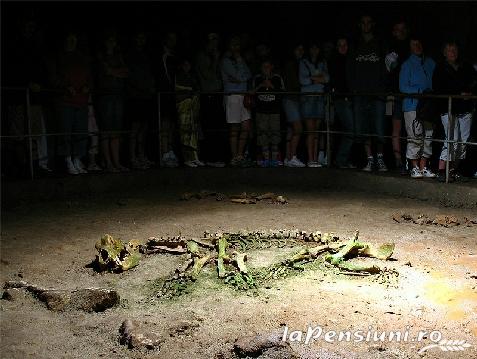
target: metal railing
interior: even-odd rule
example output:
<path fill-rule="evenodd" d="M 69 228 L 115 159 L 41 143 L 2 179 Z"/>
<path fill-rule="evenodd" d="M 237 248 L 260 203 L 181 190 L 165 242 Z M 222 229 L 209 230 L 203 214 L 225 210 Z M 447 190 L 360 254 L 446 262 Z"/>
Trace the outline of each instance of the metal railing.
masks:
<path fill-rule="evenodd" d="M 180 95 L 205 95 L 209 96 L 246 95 L 274 94 L 281 96 L 302 96 L 325 97 L 326 101 L 326 130 L 318 130 L 312 131 L 304 130 L 303 134 L 312 133 L 322 133 L 326 134 L 327 144 L 327 156 L 330 162 L 331 156 L 331 135 L 346 135 L 367 137 L 390 138 L 399 138 L 399 140 L 408 140 L 413 138 L 406 136 L 380 135 L 340 131 L 335 131 L 330 128 L 331 124 L 329 120 L 331 117 L 331 104 L 334 98 L 373 97 L 379 98 L 384 101 L 389 101 L 389 97 L 396 98 L 422 98 L 447 99 L 448 107 L 447 105 L 449 119 L 446 139 L 426 138 L 426 140 L 443 143 L 447 144 L 446 175 L 446 183 L 449 183 L 450 159 L 453 158 L 454 144 L 463 144 L 473 146 L 477 146 L 477 142 L 463 141 L 454 140 L 454 134 L 455 120 L 452 114 L 453 99 L 477 100 L 477 95 L 430 94 L 408 94 L 388 92 L 381 92 L 377 93 L 369 92 L 349 92 L 345 93 L 335 92 L 325 92 L 321 93 L 311 92 L 276 91 L 258 92 L 212 92 L 190 91 L 188 92 L 181 92 Z M 28 87 L 1 87 L 2 91 L 24 92 L 25 96 L 27 127 L 28 134 L 20 135 L 1 135 L 0 139 L 21 139 L 28 138 L 29 156 L 29 165 L 31 178 L 34 179 L 33 152 L 32 138 L 44 136 L 89 135 L 112 134 L 130 134 L 132 130 L 112 131 L 84 132 L 64 133 L 59 132 L 38 134 L 32 134 L 31 121 L 31 98 L 32 94 L 45 93 L 52 95 L 60 96 L 65 94 L 65 92 L 57 89 L 42 89 L 39 91 L 34 91 Z M 160 161 L 162 160 L 161 145 L 162 124 L 161 117 L 161 95 L 178 95 L 173 91 L 161 91 L 156 93 L 157 97 L 157 112 L 158 120 L 157 124 L 158 130 L 153 132 L 158 134 L 159 148 L 158 152 Z M 112 94 L 119 94 L 124 95 L 124 93 L 113 92 L 95 91 L 93 95 L 98 96 Z M 228 130 L 218 129 L 208 129 L 203 132 L 225 132 Z M 280 133 L 286 133 L 286 130 L 281 130 Z"/>

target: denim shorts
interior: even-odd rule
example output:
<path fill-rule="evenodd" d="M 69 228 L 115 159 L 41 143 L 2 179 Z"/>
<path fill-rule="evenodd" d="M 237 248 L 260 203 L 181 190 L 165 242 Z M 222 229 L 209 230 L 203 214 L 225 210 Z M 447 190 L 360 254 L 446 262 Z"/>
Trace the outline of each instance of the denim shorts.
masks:
<path fill-rule="evenodd" d="M 300 102 L 298 99 L 288 98 L 284 98 L 283 103 L 284 113 L 285 111 L 287 122 L 291 123 L 301 121 L 302 117 L 300 106 Z"/>
<path fill-rule="evenodd" d="M 306 119 L 313 118 L 324 119 L 325 115 L 324 106 L 324 97 L 320 96 L 301 96 L 301 106 L 303 117 Z"/>

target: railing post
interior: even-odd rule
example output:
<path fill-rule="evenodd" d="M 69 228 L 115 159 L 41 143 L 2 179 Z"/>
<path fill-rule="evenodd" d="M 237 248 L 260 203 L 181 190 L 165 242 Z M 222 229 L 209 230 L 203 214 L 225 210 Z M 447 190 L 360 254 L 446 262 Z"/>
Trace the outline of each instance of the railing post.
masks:
<path fill-rule="evenodd" d="M 326 123 L 326 128 L 327 148 L 326 153 L 327 163 L 327 167 L 330 168 L 331 166 L 331 136 L 330 131 L 331 111 L 331 95 L 329 92 L 326 96 L 327 103 L 326 104 L 326 112 L 327 116 Z"/>
<path fill-rule="evenodd" d="M 159 91 L 157 94 L 157 101 L 158 121 L 158 143 L 159 163 L 162 168 L 163 163 L 162 162 L 162 132 L 161 113 L 161 94 Z"/>
<path fill-rule="evenodd" d="M 31 178 L 32 180 L 34 179 L 33 158 L 33 147 L 32 143 L 31 124 L 31 108 L 30 93 L 30 89 L 28 86 L 26 89 L 26 107 L 27 125 L 28 133 L 29 155 L 29 166 Z"/>
<path fill-rule="evenodd" d="M 446 171 L 446 183 L 449 183 L 449 179 L 450 165 L 451 154 L 453 154 L 453 148 L 452 149 L 450 148 L 451 144 L 449 141 L 454 138 L 454 126 L 452 112 L 452 98 L 453 97 L 449 96 L 448 101 L 448 126 L 446 143 L 447 145 L 447 150 Z M 452 143 L 452 147 L 453 147 L 454 147 L 453 143 Z"/>

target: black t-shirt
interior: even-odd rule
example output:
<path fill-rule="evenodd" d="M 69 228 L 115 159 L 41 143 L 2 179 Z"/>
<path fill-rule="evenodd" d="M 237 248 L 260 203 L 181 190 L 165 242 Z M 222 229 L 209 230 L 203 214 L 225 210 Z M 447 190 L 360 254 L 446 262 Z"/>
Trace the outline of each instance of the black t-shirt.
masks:
<path fill-rule="evenodd" d="M 256 111 L 260 113 L 280 113 L 281 96 L 276 94 L 257 94 L 256 98 L 257 102 Z M 253 82 L 253 88 L 258 92 L 275 92 L 284 90 L 284 85 L 283 80 L 280 75 L 276 74 L 272 74 L 269 79 L 274 87 L 267 88 L 261 85 L 267 78 L 263 74 L 259 74 L 254 77 Z"/>

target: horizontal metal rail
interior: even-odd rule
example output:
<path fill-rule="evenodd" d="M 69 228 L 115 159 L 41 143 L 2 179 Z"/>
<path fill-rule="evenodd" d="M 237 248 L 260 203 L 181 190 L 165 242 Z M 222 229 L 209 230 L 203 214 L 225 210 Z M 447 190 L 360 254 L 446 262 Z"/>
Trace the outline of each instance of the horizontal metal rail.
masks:
<path fill-rule="evenodd" d="M 307 92 L 285 91 L 268 91 L 264 92 L 250 91 L 235 92 L 217 91 L 213 92 L 193 91 L 158 91 L 151 94 L 150 101 L 157 101 L 158 123 L 158 129 L 148 132 L 160 135 L 169 131 L 162 131 L 161 118 L 161 101 L 163 95 L 168 97 L 181 96 L 214 96 L 247 95 L 274 94 L 283 97 L 298 97 L 307 96 L 328 98 L 326 109 L 329 119 L 331 111 L 330 104 L 333 100 L 346 98 L 351 100 L 356 97 L 376 97 L 385 102 L 394 100 L 398 98 L 427 98 L 447 100 L 447 113 L 449 113 L 448 138 L 444 140 L 432 138 L 424 138 L 428 141 L 447 144 L 448 159 L 454 150 L 450 144 L 463 144 L 477 147 L 477 142 L 466 142 L 453 139 L 454 117 L 452 113 L 452 100 L 463 100 L 472 101 L 477 100 L 477 95 L 449 94 L 424 93 L 418 94 L 410 94 L 390 92 Z M 28 133 L 21 135 L 0 135 L 0 139 L 5 140 L 13 139 L 20 140 L 28 139 L 30 152 L 30 169 L 32 180 L 34 176 L 33 173 L 32 138 L 44 136 L 97 136 L 131 134 L 131 130 L 113 131 L 75 132 L 62 132 L 31 134 L 31 97 L 38 94 L 48 94 L 54 97 L 57 103 L 61 104 L 69 94 L 67 90 L 61 89 L 42 88 L 38 90 L 34 90 L 29 87 L 1 86 L 2 100 L 8 100 L 3 97 L 4 92 L 23 92 L 26 100 L 26 116 Z M 340 131 L 330 130 L 330 120 L 327 119 L 326 124 L 326 130 L 301 131 L 305 134 L 314 133 L 326 134 L 329 158 L 330 158 L 330 135 L 376 138 L 390 138 L 404 140 L 413 140 L 414 138 L 403 136 L 381 135 Z M 95 96 L 119 95 L 127 98 L 127 91 L 108 91 L 100 89 L 92 89 L 86 94 Z M 202 129 L 203 133 L 228 133 L 228 129 Z M 446 182 L 449 182 L 449 159 L 446 163 Z M 281 134 L 289 132 L 282 129 Z M 175 133 L 181 132 L 175 128 Z M 9 104 L 4 102 L 4 106 Z"/>

